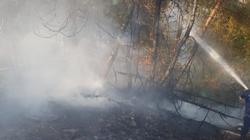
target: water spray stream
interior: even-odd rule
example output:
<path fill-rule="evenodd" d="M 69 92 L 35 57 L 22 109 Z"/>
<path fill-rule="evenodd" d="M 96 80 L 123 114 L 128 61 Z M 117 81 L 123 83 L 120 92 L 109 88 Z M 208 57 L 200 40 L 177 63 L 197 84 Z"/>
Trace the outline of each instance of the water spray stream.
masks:
<path fill-rule="evenodd" d="M 220 56 L 220 55 L 211 48 L 210 48 L 206 42 L 205 42 L 200 38 L 192 33 L 190 34 L 194 37 L 198 44 L 200 44 L 200 46 L 208 52 L 212 57 L 214 59 L 229 73 L 230 73 L 232 77 L 234 77 L 236 81 L 246 89 L 248 89 L 248 88 L 239 77 L 239 76 L 235 74 L 235 73 L 228 65 Z"/>

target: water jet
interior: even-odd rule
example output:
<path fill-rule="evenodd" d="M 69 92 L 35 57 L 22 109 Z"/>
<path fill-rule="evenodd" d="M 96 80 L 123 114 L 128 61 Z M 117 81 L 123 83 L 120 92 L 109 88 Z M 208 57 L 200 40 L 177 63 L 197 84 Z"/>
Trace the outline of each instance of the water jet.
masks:
<path fill-rule="evenodd" d="M 192 37 L 194 37 L 196 41 L 205 51 L 209 53 L 211 57 L 219 63 L 233 78 L 242 86 L 246 89 L 248 89 L 248 88 L 240 78 L 233 70 L 234 69 L 230 68 L 228 64 L 223 60 L 221 56 L 210 47 L 209 46 L 206 42 L 205 42 L 199 37 L 192 33 L 191 32 Z"/>

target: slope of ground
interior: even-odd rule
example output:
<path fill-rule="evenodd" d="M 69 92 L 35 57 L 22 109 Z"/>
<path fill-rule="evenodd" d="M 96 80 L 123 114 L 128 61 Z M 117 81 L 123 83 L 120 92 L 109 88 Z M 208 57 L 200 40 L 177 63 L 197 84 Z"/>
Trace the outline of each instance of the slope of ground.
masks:
<path fill-rule="evenodd" d="M 24 114 L 21 112 L 12 114 L 8 114 L 8 110 L 1 114 L 0 125 L 0 139 L 3 140 L 162 140 L 166 139 L 173 140 L 210 140 L 221 139 L 222 135 L 219 133 L 220 129 L 205 122 L 199 130 L 198 129 L 201 122 L 185 119 L 180 116 L 164 110 L 159 111 L 154 109 L 142 107 L 124 103 L 114 104 L 115 106 L 103 109 L 80 107 L 70 107 L 65 105 L 52 103 L 50 106 L 52 113 L 45 114 L 46 112 L 41 115 L 28 114 Z M 2 106 L 2 109 L 7 107 Z"/>

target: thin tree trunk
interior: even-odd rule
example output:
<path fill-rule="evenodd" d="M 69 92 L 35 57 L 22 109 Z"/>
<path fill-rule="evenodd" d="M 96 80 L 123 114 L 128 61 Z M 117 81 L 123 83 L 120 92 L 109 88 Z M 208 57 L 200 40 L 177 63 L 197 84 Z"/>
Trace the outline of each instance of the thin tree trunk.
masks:
<path fill-rule="evenodd" d="M 191 30 L 193 26 L 195 20 L 195 16 L 197 7 L 197 0 L 194 0 L 194 5 L 192 13 L 190 20 L 190 22 L 188 26 L 187 30 L 184 36 L 180 41 L 178 44 L 177 49 L 172 60 L 172 61 L 167 70 L 165 73 L 165 74 L 162 78 L 161 83 L 160 81 L 160 85 L 164 85 L 163 84 L 167 79 L 172 72 L 177 61 L 181 51 L 181 48 L 185 43 L 189 36 Z"/>
<path fill-rule="evenodd" d="M 131 74 L 131 62 L 129 62 L 133 60 L 132 59 L 131 47 L 133 47 L 134 33 L 133 25 L 131 25 L 131 34 L 130 45 L 127 46 L 126 62 L 126 71 L 128 74 L 126 75 L 127 81 L 127 92 L 131 92 L 130 91 L 132 87 L 132 78 L 130 74 Z"/>
<path fill-rule="evenodd" d="M 200 36 L 201 37 L 203 37 L 207 30 L 207 29 L 211 22 L 216 13 L 220 7 L 222 3 L 223 0 L 218 0 L 216 6 L 215 7 L 212 11 L 209 17 L 206 22 L 205 26 L 203 27 L 202 32 Z"/>
<path fill-rule="evenodd" d="M 129 93 L 131 91 L 132 85 L 131 68 L 131 62 L 128 60 L 126 62 L 127 68 L 126 66 L 128 75 L 126 76 L 127 78 L 127 92 Z M 129 59 L 132 61 L 133 54 L 133 50 L 129 47 L 131 46 L 128 46 L 127 53 L 127 59 Z"/>
<path fill-rule="evenodd" d="M 135 4 L 136 10 L 134 16 L 135 17 L 131 25 L 131 33 L 130 46 L 127 46 L 127 61 L 126 59 L 127 71 L 128 75 L 127 76 L 127 92 L 130 92 L 132 88 L 132 83 L 131 68 L 131 64 L 132 66 L 131 62 L 133 58 L 133 49 L 131 48 L 134 48 L 136 43 L 136 31 L 138 18 L 139 8 L 139 2 L 136 2 Z M 129 57 L 130 61 L 128 59 Z"/>
<path fill-rule="evenodd" d="M 152 52 L 153 67 L 151 73 L 151 79 L 154 79 L 155 70 L 156 68 L 157 58 L 157 54 L 159 47 L 159 22 L 160 18 L 161 4 L 162 0 L 156 0 L 156 6 L 154 16 L 154 27 L 153 34 L 154 32 L 153 41 L 153 51 L 152 49 L 153 53 Z"/>
<path fill-rule="evenodd" d="M 182 76 L 186 70 L 188 66 L 194 57 L 198 48 L 198 44 L 196 42 L 194 46 L 194 47 L 188 59 L 183 66 L 183 68 L 178 77 L 173 86 L 174 88 L 175 86 L 179 81 Z"/>
<path fill-rule="evenodd" d="M 120 47 L 118 44 L 112 49 L 111 54 L 108 60 L 108 62 L 102 75 L 102 79 L 105 79 L 107 76 L 110 70 L 117 55 L 120 48 Z M 129 10 L 128 11 L 124 24 L 122 24 L 122 26 L 120 30 L 120 32 L 117 38 L 119 38 L 116 40 L 118 40 L 123 36 L 128 25 L 133 16 L 133 15 L 135 4 L 134 0 L 131 0 L 131 6 Z"/>
<path fill-rule="evenodd" d="M 177 34 L 176 39 L 179 40 L 181 36 L 183 28 L 182 25 L 183 16 L 182 15 L 182 10 L 183 9 L 179 8 L 178 9 L 179 13 L 178 11 L 179 14 L 177 18 L 178 18 L 177 21 Z"/>

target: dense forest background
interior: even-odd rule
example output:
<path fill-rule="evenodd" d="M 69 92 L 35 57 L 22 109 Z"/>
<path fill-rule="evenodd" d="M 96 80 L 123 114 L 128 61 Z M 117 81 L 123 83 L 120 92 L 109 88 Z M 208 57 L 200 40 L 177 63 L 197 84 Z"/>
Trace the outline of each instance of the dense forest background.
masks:
<path fill-rule="evenodd" d="M 250 60 L 250 1 L 246 0 L 116 0 L 64 0 L 60 1 L 46 0 L 42 1 L 36 0 L 0 0 L 0 87 L 3 95 L 17 98 L 27 106 L 42 102 L 41 100 L 46 98 L 67 101 L 73 97 L 77 97 L 82 94 L 95 92 L 100 88 L 104 88 L 105 92 L 109 92 L 106 87 L 112 87 L 115 91 L 131 97 L 142 97 L 149 96 L 151 100 L 166 99 L 171 100 L 178 111 L 179 101 L 184 101 L 215 112 L 223 116 L 234 118 L 234 116 L 226 115 L 227 111 L 215 111 L 212 107 L 222 105 L 226 107 L 238 108 L 243 106 L 243 102 L 239 102 L 238 96 L 242 93 L 244 88 L 240 85 L 206 52 L 196 42 L 192 35 L 197 35 L 210 45 L 230 66 L 248 86 L 250 78 L 249 72 Z M 83 101 L 79 99 L 72 104 L 96 104 L 89 101 Z"/>

